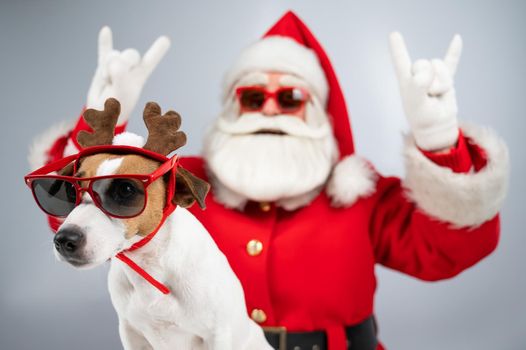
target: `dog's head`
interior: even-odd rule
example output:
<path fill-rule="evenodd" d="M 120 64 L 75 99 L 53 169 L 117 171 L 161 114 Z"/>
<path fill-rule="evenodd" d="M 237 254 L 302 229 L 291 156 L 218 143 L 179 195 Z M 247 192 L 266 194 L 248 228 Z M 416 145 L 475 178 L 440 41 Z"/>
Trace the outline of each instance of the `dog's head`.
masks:
<path fill-rule="evenodd" d="M 75 166 L 67 166 L 59 173 L 77 178 L 79 187 L 83 189 L 80 202 L 67 216 L 54 238 L 55 252 L 58 259 L 65 261 L 76 267 L 87 268 L 98 265 L 113 257 L 120 251 L 129 247 L 135 242 L 155 230 L 165 218 L 167 208 L 175 206 L 189 207 L 196 201 L 203 209 L 205 197 L 209 189 L 209 185 L 169 159 L 164 163 L 157 157 L 147 156 L 153 152 L 165 156 L 186 143 L 185 133 L 177 131 L 180 125 L 180 116 L 171 111 L 162 116 L 158 104 L 148 103 L 144 112 L 144 119 L 149 131 L 148 139 L 143 148 L 145 152 L 98 152 L 78 159 Z M 113 137 L 113 131 L 119 112 L 119 104 L 115 99 L 109 99 L 106 103 L 104 111 L 87 110 L 84 116 L 94 133 L 79 133 L 78 141 L 83 147 L 110 144 Z M 145 180 L 150 174 L 158 174 L 151 181 Z"/>

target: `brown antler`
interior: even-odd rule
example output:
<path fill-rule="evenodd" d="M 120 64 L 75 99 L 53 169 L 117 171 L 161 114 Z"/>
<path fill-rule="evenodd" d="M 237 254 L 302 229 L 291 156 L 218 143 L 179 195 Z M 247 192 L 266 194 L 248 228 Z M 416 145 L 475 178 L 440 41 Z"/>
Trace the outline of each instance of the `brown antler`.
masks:
<path fill-rule="evenodd" d="M 93 132 L 82 131 L 78 132 L 77 141 L 82 147 L 86 147 L 111 144 L 114 136 L 114 132 L 120 112 L 120 104 L 115 98 L 108 98 L 105 102 L 103 111 L 93 109 L 89 109 L 85 111 L 83 116 L 88 125 L 92 128 Z"/>
<path fill-rule="evenodd" d="M 147 141 L 143 148 L 155 152 L 165 155 L 167 155 L 182 146 L 186 143 L 186 136 L 184 132 L 178 130 L 181 124 L 181 118 L 179 114 L 173 111 L 169 111 L 162 115 L 160 106 L 154 102 L 150 102 L 146 104 L 143 115 L 143 118 L 149 133 Z"/>

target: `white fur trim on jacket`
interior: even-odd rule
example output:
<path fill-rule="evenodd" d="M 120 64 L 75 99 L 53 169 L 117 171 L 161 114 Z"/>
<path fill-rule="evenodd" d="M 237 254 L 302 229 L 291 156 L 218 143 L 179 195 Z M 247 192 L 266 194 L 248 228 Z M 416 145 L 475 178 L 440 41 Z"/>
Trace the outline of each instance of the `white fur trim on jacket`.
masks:
<path fill-rule="evenodd" d="M 500 209 L 507 192 L 509 169 L 509 157 L 506 145 L 493 131 L 487 128 L 472 126 L 461 126 L 464 135 L 484 150 L 487 157 L 487 165 L 476 173 L 454 173 L 450 168 L 438 166 L 422 154 L 416 146 L 412 137 L 406 137 L 405 144 L 406 178 L 404 182 L 408 197 L 412 200 L 425 212 L 438 219 L 452 224 L 456 227 L 478 226 L 494 217 Z"/>
<path fill-rule="evenodd" d="M 75 121 L 67 121 L 56 124 L 35 138 L 29 150 L 28 159 L 29 164 L 32 171 L 42 167 L 46 162 L 48 158 L 48 152 L 57 139 L 68 134 L 73 128 L 75 124 Z"/>
<path fill-rule="evenodd" d="M 232 93 L 234 87 L 238 80 L 245 75 L 257 71 L 273 71 L 291 74 L 304 79 L 318 97 L 321 103 L 325 105 L 327 98 L 328 90 L 328 86 L 325 74 L 314 51 L 298 43 L 291 38 L 280 36 L 271 36 L 260 40 L 245 49 L 240 55 L 235 63 L 225 75 L 223 85 L 223 101 L 225 101 Z"/>
<path fill-rule="evenodd" d="M 378 176 L 374 170 L 365 159 L 355 155 L 350 155 L 341 160 L 334 168 L 330 179 L 327 185 L 326 191 L 332 201 L 333 207 L 347 207 L 353 204 L 361 197 L 366 197 L 372 194 L 376 188 L 376 183 Z"/>

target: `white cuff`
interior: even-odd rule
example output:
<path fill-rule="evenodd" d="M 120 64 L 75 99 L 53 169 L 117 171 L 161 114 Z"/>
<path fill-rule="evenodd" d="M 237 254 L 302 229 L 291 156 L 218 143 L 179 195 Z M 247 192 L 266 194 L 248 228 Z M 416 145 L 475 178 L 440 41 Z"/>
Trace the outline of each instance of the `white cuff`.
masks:
<path fill-rule="evenodd" d="M 491 129 L 471 125 L 465 125 L 460 128 L 466 137 L 484 150 L 487 161 L 486 166 L 475 173 L 455 173 L 451 169 L 437 165 L 425 156 L 417 147 L 412 137 L 406 137 L 404 151 L 406 166 L 406 177 L 403 184 L 406 189 L 406 195 L 413 201 L 426 213 L 438 219 L 452 224 L 456 227 L 476 226 L 480 225 L 494 217 L 499 211 L 507 192 L 509 172 L 509 158 L 507 146 Z"/>

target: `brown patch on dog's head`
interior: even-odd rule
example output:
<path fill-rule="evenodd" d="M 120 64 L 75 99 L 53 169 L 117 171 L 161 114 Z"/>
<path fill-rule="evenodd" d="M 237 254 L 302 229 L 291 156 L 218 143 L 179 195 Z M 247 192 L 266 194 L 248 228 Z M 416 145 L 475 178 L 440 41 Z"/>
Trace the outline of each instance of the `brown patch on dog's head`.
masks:
<path fill-rule="evenodd" d="M 138 216 L 126 219 L 121 219 L 126 227 L 125 237 L 128 239 L 136 235 L 145 236 L 154 230 L 160 222 L 162 218 L 162 214 L 166 199 L 166 186 L 162 177 L 151 183 L 147 188 L 147 202 L 144 211 Z M 83 159 L 82 163 L 78 170 L 76 175 L 80 177 L 90 177 L 97 176 L 97 171 L 103 162 L 109 160 L 117 158 L 123 158 L 122 162 L 119 167 L 113 174 L 149 174 L 156 170 L 159 166 L 159 162 L 137 155 L 116 155 L 103 153 L 89 156 Z M 83 187 L 88 184 L 80 182 Z"/>
<path fill-rule="evenodd" d="M 137 234 L 141 236 L 145 236 L 152 232 L 161 222 L 166 201 L 166 184 L 161 176 L 147 187 L 147 202 L 144 210 L 141 215 L 123 220 L 127 228 L 126 233 L 126 238 L 130 238 Z M 160 166 L 159 162 L 137 155 L 126 155 L 122 163 L 117 172 L 119 174 L 148 174 L 153 172 Z"/>

